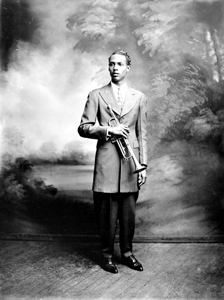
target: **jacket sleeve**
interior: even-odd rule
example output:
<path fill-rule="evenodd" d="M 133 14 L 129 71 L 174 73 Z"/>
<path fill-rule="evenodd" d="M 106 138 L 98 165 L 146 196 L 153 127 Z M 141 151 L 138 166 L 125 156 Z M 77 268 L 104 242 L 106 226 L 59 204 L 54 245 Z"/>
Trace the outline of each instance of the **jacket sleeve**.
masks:
<path fill-rule="evenodd" d="M 139 113 L 137 125 L 137 134 L 140 150 L 140 155 L 139 159 L 141 164 L 147 166 L 147 100 L 144 94 L 142 94 L 142 96 L 140 100 Z"/>
<path fill-rule="evenodd" d="M 98 109 L 99 94 L 95 91 L 93 91 L 89 93 L 87 100 L 81 120 L 80 124 L 78 128 L 78 132 L 81 137 L 95 139 L 107 140 L 107 132 L 108 126 L 101 126 L 97 124 L 96 124 Z"/>

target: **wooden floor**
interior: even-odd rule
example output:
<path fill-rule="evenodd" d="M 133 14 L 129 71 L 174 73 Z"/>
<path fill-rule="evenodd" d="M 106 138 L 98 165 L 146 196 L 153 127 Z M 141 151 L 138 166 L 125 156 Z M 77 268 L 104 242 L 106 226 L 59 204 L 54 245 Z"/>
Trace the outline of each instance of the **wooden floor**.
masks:
<path fill-rule="evenodd" d="M 51 242 L 11 241 L 0 241 L 0 300 L 23 299 L 101 299 L 105 300 L 112 299 L 224 299 L 224 244 L 204 243 L 154 243 L 134 244 L 135 254 L 144 265 L 144 272 L 136 272 L 121 264 L 119 256 L 118 246 L 116 243 L 116 262 L 119 269 L 119 274 L 110 274 L 101 269 L 98 243 Z"/>

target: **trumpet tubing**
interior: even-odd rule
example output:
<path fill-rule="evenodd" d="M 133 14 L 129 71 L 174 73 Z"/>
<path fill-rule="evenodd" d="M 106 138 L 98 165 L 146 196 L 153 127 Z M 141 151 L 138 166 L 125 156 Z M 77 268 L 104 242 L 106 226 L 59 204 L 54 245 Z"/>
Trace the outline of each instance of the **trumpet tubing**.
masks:
<path fill-rule="evenodd" d="M 146 166 L 141 165 L 136 157 L 132 148 L 130 145 L 129 141 L 127 140 L 126 139 L 127 145 L 127 147 L 130 153 L 130 158 L 132 158 L 135 166 L 135 171 L 133 172 L 134 174 L 137 173 L 141 172 L 146 169 Z"/>

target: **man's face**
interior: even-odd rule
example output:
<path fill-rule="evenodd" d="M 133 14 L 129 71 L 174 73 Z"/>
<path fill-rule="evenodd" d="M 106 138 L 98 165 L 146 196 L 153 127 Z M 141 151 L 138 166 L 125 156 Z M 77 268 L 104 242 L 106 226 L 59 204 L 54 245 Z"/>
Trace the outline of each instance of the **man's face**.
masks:
<path fill-rule="evenodd" d="M 109 70 L 112 81 L 112 82 L 116 83 L 120 83 L 124 82 L 126 76 L 130 69 L 130 66 L 127 65 L 126 58 L 124 55 L 116 54 L 115 54 L 111 56 L 109 63 Z"/>

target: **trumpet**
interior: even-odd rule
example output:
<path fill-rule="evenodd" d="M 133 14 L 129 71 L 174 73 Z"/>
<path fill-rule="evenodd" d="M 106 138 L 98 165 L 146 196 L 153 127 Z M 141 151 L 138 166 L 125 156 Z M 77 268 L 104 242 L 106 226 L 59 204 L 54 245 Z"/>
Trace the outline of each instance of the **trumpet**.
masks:
<path fill-rule="evenodd" d="M 131 146 L 128 139 L 121 137 L 123 138 L 118 138 L 112 137 L 111 140 L 112 144 L 116 142 L 118 146 L 123 158 L 128 161 L 129 160 L 132 158 L 133 161 L 135 166 L 135 171 L 132 173 L 138 173 L 146 169 L 146 167 L 140 164 L 137 159 Z M 109 111 L 111 116 L 112 116 L 108 123 L 110 125 L 108 126 L 114 127 L 120 124 L 119 120 L 116 117 L 109 103 L 107 107 Z"/>

